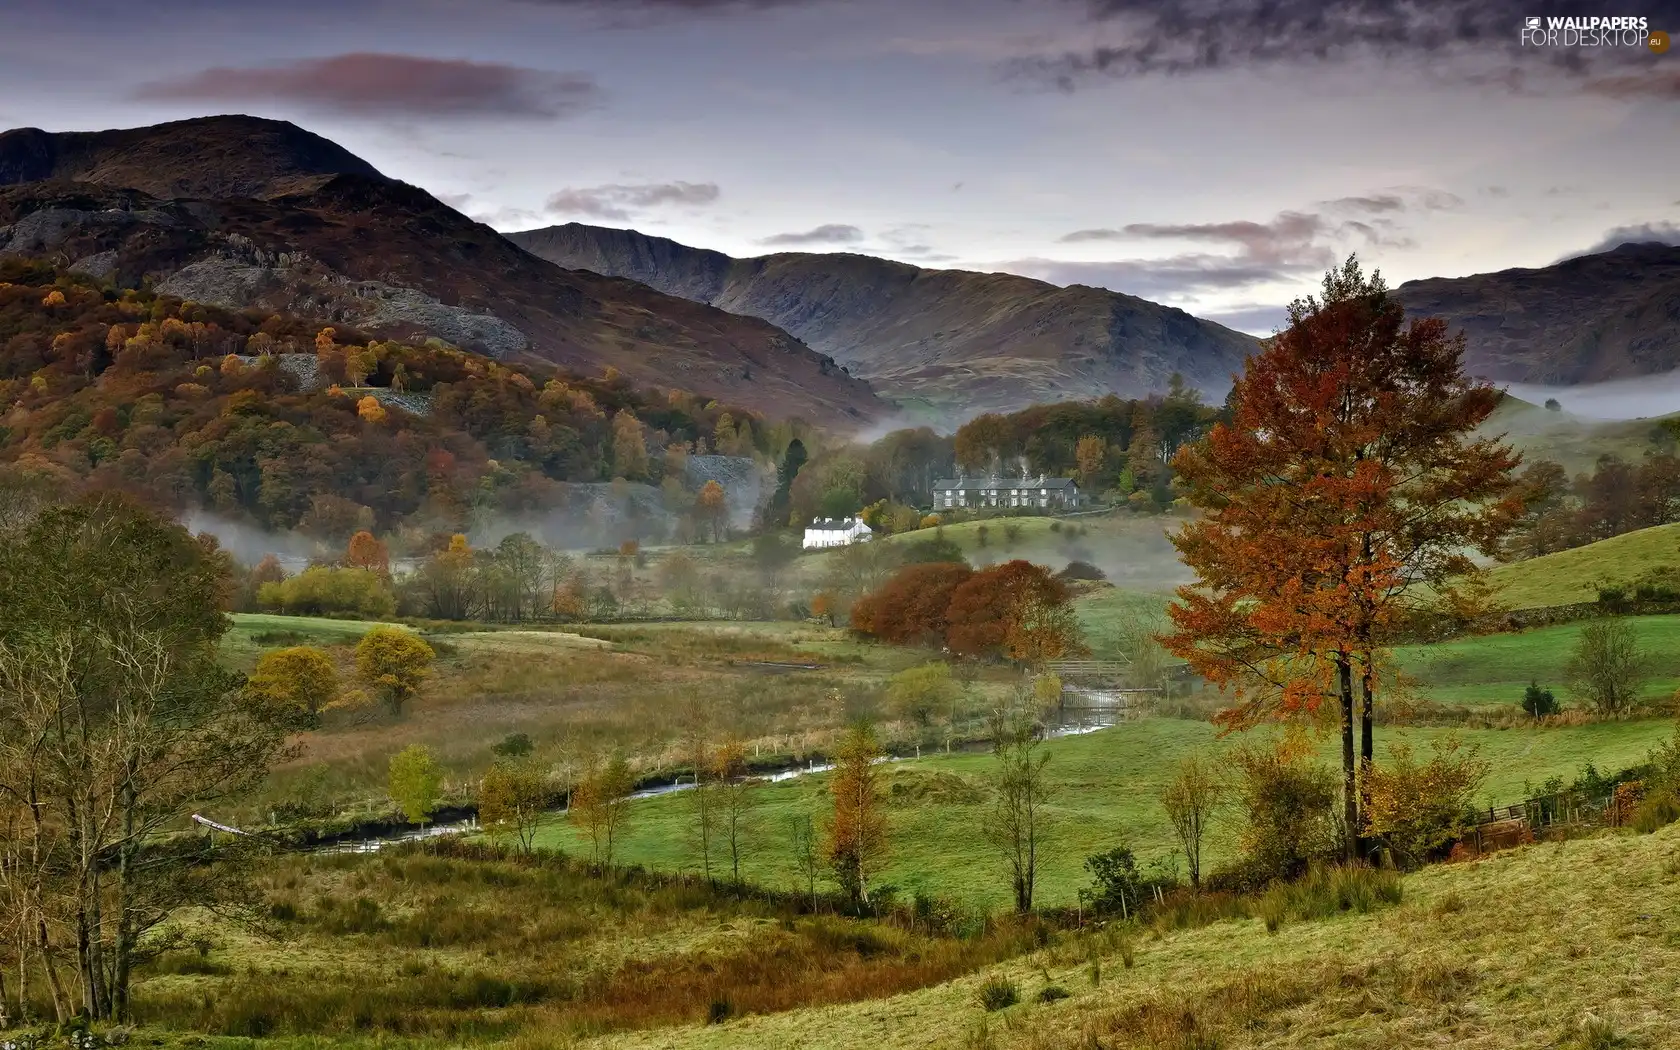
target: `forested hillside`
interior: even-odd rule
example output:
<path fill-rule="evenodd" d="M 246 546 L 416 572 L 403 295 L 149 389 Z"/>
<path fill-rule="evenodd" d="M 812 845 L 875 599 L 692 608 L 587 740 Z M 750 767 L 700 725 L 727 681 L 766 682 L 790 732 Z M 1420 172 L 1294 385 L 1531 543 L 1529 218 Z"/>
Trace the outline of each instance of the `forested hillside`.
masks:
<path fill-rule="evenodd" d="M 119 292 L 38 263 L 0 262 L 0 469 L 9 485 L 61 489 L 87 486 L 131 491 L 176 511 L 202 510 L 267 529 L 298 529 L 338 543 L 360 527 L 385 532 L 459 530 L 497 515 L 545 515 L 572 511 L 582 491 L 598 515 L 691 514 L 695 498 L 683 485 L 685 459 L 692 452 L 749 455 L 788 439 L 756 416 L 687 394 L 637 389 L 613 370 L 589 379 L 535 366 L 516 367 L 442 345 L 375 340 L 350 327 L 329 327 L 294 315 L 228 311 L 137 291 Z"/>

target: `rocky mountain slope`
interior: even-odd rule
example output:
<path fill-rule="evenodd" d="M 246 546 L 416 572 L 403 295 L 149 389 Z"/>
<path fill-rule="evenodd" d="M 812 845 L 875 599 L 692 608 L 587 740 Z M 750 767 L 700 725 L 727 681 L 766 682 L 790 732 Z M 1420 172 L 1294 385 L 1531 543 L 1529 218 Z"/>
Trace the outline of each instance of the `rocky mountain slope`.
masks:
<path fill-rule="evenodd" d="M 861 255 L 785 253 L 744 260 L 629 231 L 569 224 L 507 235 L 514 243 L 558 265 L 634 279 L 664 292 L 772 322 L 844 364 L 884 394 L 900 400 L 921 399 L 937 407 L 1004 409 L 1113 391 L 1132 396 L 1165 389 L 1172 372 L 1182 373 L 1192 384 L 1222 393 L 1257 340 L 1175 309 L 1119 293 L 1082 286 L 1064 288 L 1016 275 L 928 269 Z"/>
<path fill-rule="evenodd" d="M 658 292 L 631 281 L 561 267 L 533 256 L 415 187 L 387 178 L 347 151 L 288 123 L 245 117 L 213 117 L 124 131 L 53 134 L 29 128 L 0 135 L 0 255 L 41 256 L 131 287 L 145 279 L 171 295 L 232 309 L 285 310 L 396 337 L 434 337 L 496 357 L 539 359 L 590 374 L 612 366 L 638 385 L 685 389 L 776 417 L 799 416 L 819 424 L 850 428 L 880 418 L 890 407 L 833 361 L 769 323 Z"/>
<path fill-rule="evenodd" d="M 1472 372 L 1497 381 L 1573 384 L 1662 373 L 1680 368 L 1680 247 L 1649 243 L 1625 244 L 1613 250 L 1534 269 L 1516 269 L 1461 278 L 1435 278 L 1404 283 L 1395 292 L 1411 313 L 1442 316 L 1467 335 L 1467 360 Z"/>

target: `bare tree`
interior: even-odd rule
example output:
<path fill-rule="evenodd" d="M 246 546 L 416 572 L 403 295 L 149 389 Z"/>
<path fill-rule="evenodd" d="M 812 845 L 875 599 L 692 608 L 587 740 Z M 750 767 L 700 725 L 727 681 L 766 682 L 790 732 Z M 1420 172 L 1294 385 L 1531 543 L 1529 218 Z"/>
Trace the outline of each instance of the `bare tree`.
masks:
<path fill-rule="evenodd" d="M 213 545 L 118 498 L 101 496 L 77 505 L 45 510 L 0 551 L 0 711 L 0 821 L 24 833 L 5 847 L 7 896 L 23 905 L 20 969 L 31 952 L 43 963 L 57 1007 L 98 1019 L 127 1019 L 132 967 L 164 943 L 146 936 L 179 908 L 237 897 L 245 848 L 219 852 L 214 873 L 189 851 L 154 848 L 160 832 L 193 811 L 245 791 L 259 781 L 282 746 L 285 715 L 244 695 L 238 677 L 219 666 L 215 647 L 229 623 L 218 609 L 230 587 L 228 560 Z M 56 964 L 74 958 L 75 1006 Z"/>
<path fill-rule="evenodd" d="M 1202 867 L 1202 851 L 1206 833 L 1226 800 L 1227 789 L 1215 766 L 1200 755 L 1193 753 L 1181 760 L 1174 776 L 1161 791 L 1161 803 L 1185 854 L 1192 887 L 1199 890 Z"/>
<path fill-rule="evenodd" d="M 1046 820 L 1045 807 L 1052 792 L 1044 771 L 1050 756 L 1041 752 L 1043 740 L 1032 697 L 1027 691 L 1022 691 L 993 712 L 990 723 L 994 754 L 999 762 L 994 788 L 994 801 L 984 827 L 986 837 L 1006 859 L 1016 910 L 1023 914 L 1031 912 L 1035 892 L 1039 847 Z"/>
<path fill-rule="evenodd" d="M 718 797 L 717 811 L 719 826 L 730 854 L 732 882 L 740 884 L 740 865 L 745 835 L 750 828 L 752 808 L 756 798 L 752 793 L 752 786 L 747 777 L 745 747 L 739 740 L 730 740 L 717 750 L 712 759 L 712 778 Z"/>
<path fill-rule="evenodd" d="M 1592 703 L 1601 715 L 1614 716 L 1626 713 L 1634 704 L 1649 674 L 1649 656 L 1640 646 L 1636 630 L 1630 621 L 1623 618 L 1610 618 L 1592 622 L 1583 627 L 1572 656 L 1565 669 L 1565 682 L 1575 695 Z"/>
<path fill-rule="evenodd" d="M 817 906 L 817 883 L 825 869 L 821 840 L 815 819 L 807 812 L 790 817 L 788 825 L 790 848 L 794 871 L 810 897 L 813 909 Z"/>

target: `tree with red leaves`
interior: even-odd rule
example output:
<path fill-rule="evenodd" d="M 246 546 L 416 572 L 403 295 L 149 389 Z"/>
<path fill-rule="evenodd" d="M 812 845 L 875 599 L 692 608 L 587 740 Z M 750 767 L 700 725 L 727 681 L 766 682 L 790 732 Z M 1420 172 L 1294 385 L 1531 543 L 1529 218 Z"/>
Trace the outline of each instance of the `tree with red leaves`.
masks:
<path fill-rule="evenodd" d="M 1034 662 L 1079 654 L 1085 650 L 1066 587 L 1043 567 L 1018 559 L 980 571 L 954 589 L 947 612 L 949 648 L 962 656 L 1002 656 L 1022 662 Z"/>
<path fill-rule="evenodd" d="M 1474 433 L 1501 400 L 1497 389 L 1469 378 L 1463 368 L 1464 341 L 1437 318 L 1407 320 L 1378 273 L 1367 279 L 1353 257 L 1325 276 L 1322 299 L 1309 296 L 1290 305 L 1290 325 L 1248 361 L 1229 398 L 1233 420 L 1180 450 L 1173 463 L 1190 503 L 1204 512 L 1172 540 L 1199 581 L 1179 589 L 1169 612 L 1175 630 L 1159 640 L 1210 682 L 1235 691 L 1238 703 L 1221 716 L 1229 729 L 1273 718 L 1314 717 L 1327 701 L 1337 704 L 1342 735 L 1344 802 L 1350 852 L 1360 828 L 1359 769 L 1372 761 L 1372 717 L 1377 674 L 1397 628 L 1407 615 L 1462 589 L 1479 575 L 1471 553 L 1493 553 L 1521 514 L 1521 495 L 1510 474 L 1520 459 L 1505 443 Z M 1362 740 L 1355 756 L 1356 691 Z"/>
<path fill-rule="evenodd" d="M 895 644 L 936 646 L 944 643 L 949 625 L 947 618 L 953 592 L 975 574 L 968 565 L 956 561 L 905 566 L 879 588 L 858 601 L 851 611 L 853 629 L 861 633 Z"/>

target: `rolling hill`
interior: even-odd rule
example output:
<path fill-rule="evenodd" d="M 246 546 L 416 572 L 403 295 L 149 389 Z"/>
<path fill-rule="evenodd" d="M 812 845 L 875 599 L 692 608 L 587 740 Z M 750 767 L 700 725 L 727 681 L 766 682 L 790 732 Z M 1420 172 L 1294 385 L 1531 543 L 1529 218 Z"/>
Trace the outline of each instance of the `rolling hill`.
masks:
<path fill-rule="evenodd" d="M 665 294 L 627 280 L 567 269 L 539 259 L 411 185 L 387 178 L 341 147 L 288 123 L 247 117 L 210 117 L 121 131 L 55 134 L 29 128 L 0 134 L 0 255 L 50 258 L 126 288 L 149 280 L 163 293 L 224 308 L 291 312 L 399 338 L 432 337 L 497 358 L 540 360 L 585 373 L 613 367 L 637 384 L 692 391 L 774 417 L 800 416 L 812 422 L 846 428 L 866 425 L 890 407 L 834 362 L 769 323 Z"/>
<path fill-rule="evenodd" d="M 508 234 L 511 241 L 558 265 L 632 279 L 675 295 L 774 323 L 845 365 L 891 398 L 928 403 L 936 409 L 1011 410 L 1033 403 L 1090 397 L 1110 390 L 1131 397 L 1164 390 L 1173 372 L 1220 396 L 1258 341 L 1173 308 L 1107 290 L 1082 286 L 1061 287 L 1011 274 L 926 269 L 863 255 L 786 253 L 742 260 L 631 231 L 572 224 Z"/>
<path fill-rule="evenodd" d="M 1502 601 L 1513 609 L 1534 608 L 1595 601 L 1600 584 L 1626 584 L 1653 570 L 1680 566 L 1680 524 L 1669 524 L 1634 531 L 1586 545 L 1495 568 L 1490 572 Z"/>
<path fill-rule="evenodd" d="M 1543 268 L 1509 270 L 1460 278 L 1435 278 L 1404 283 L 1395 292 L 1410 313 L 1443 317 L 1467 336 L 1467 362 L 1472 372 L 1497 381 L 1575 384 L 1669 372 L 1680 365 L 1680 247 L 1651 243 L 1630 243 L 1606 252 L 1574 258 Z"/>

